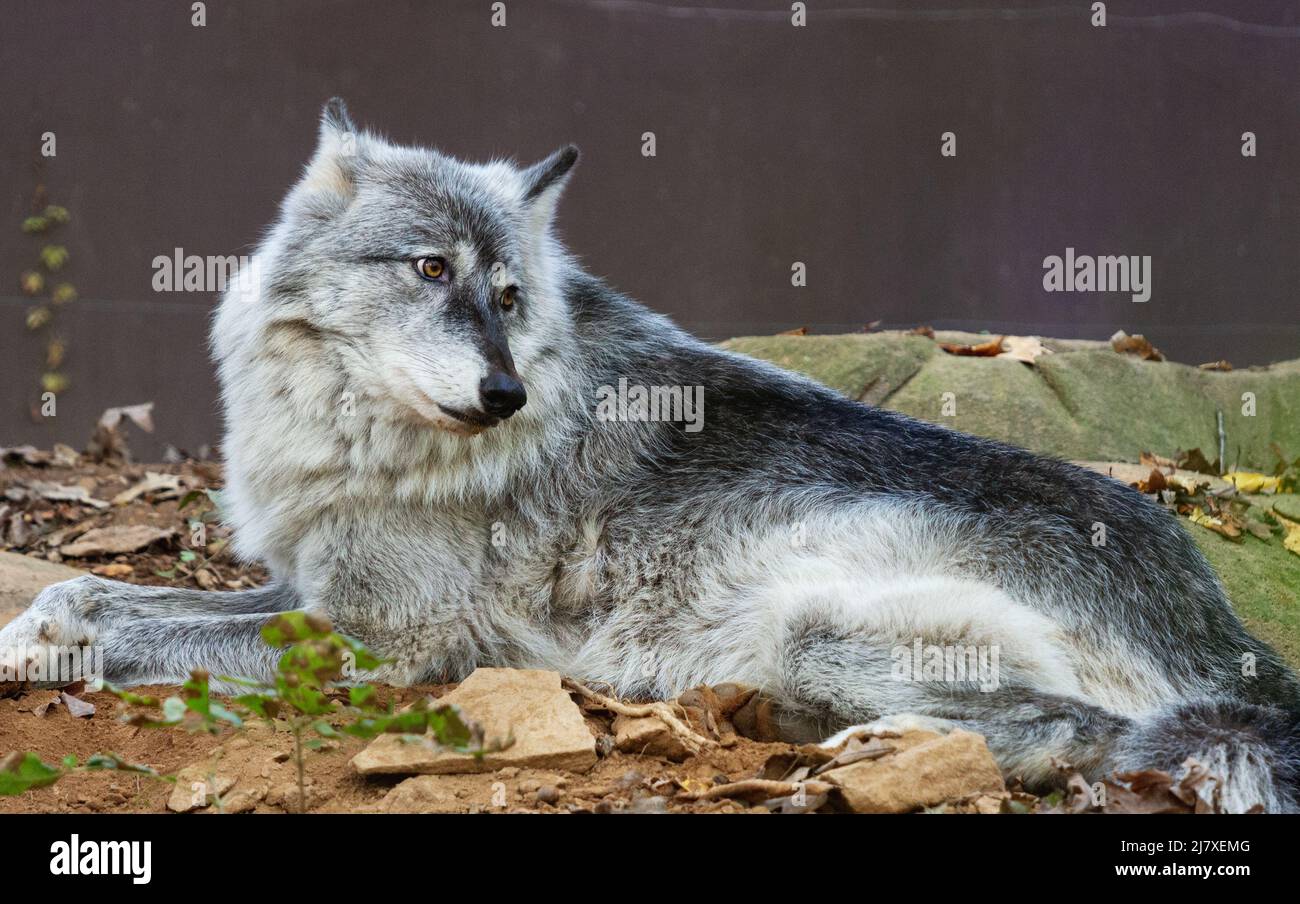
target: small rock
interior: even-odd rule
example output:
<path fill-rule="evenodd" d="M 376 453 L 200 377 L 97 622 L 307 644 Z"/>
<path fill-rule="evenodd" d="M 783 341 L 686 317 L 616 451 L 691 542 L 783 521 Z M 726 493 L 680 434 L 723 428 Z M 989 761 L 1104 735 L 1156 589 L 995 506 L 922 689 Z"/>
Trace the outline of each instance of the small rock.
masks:
<path fill-rule="evenodd" d="M 205 807 L 212 803 L 216 796 L 225 795 L 236 783 L 235 778 L 221 774 L 211 775 L 209 767 L 203 764 L 196 764 L 184 768 L 177 773 L 175 786 L 167 803 L 168 809 L 180 813 L 187 812 Z"/>
<path fill-rule="evenodd" d="M 545 785 L 538 789 L 535 796 L 537 801 L 546 804 L 554 804 L 560 799 L 560 793 L 559 789 L 552 785 Z"/>
<path fill-rule="evenodd" d="M 855 812 L 876 813 L 903 813 L 953 800 L 983 794 L 990 795 L 1006 793 L 1000 770 L 989 752 L 982 736 L 962 730 L 955 730 L 945 735 L 937 736 L 882 759 L 860 761 L 825 772 L 820 777 L 837 787 L 844 802 Z"/>
<path fill-rule="evenodd" d="M 482 725 L 487 745 L 513 737 L 514 743 L 504 749 L 478 757 L 426 744 L 404 742 L 399 735 L 381 735 L 353 758 L 352 765 L 361 774 L 429 774 L 495 771 L 505 766 L 556 769 L 583 773 L 597 762 L 595 740 L 577 706 L 562 687 L 559 673 L 546 671 L 479 668 L 451 692 L 439 699 L 437 703 L 458 705 L 464 717 Z"/>
<path fill-rule="evenodd" d="M 404 780 L 388 792 L 378 807 L 381 812 L 396 813 L 462 813 L 475 809 L 463 798 L 463 794 L 448 777 L 436 775 L 423 775 Z"/>
<path fill-rule="evenodd" d="M 223 813 L 232 814 L 250 812 L 265 798 L 269 790 L 269 784 L 262 782 L 246 785 L 242 784 L 229 794 L 223 798 Z"/>
<path fill-rule="evenodd" d="M 9 552 L 0 552 L 0 626 L 4 625 L 22 611 L 40 591 L 51 584 L 82 576 L 86 572 Z"/>
<path fill-rule="evenodd" d="M 661 796 L 645 796 L 636 798 L 621 812 L 639 814 L 663 814 L 668 812 L 667 799 Z"/>
<path fill-rule="evenodd" d="M 615 745 L 621 752 L 661 757 L 675 761 L 685 760 L 690 754 L 680 740 L 663 721 L 654 716 L 640 717 L 630 717 L 619 715 L 612 725 L 615 735 Z"/>

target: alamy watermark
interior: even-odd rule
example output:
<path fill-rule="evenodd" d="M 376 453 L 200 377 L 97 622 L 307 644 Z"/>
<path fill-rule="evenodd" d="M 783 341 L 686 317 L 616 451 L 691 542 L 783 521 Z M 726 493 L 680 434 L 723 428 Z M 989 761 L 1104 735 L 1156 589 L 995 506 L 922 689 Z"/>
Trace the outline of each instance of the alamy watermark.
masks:
<path fill-rule="evenodd" d="M 242 292 L 257 290 L 260 285 L 261 267 L 257 259 L 247 255 L 208 255 L 186 254 L 182 248 L 176 247 L 171 255 L 157 255 L 152 262 L 153 275 L 152 286 L 155 292 L 223 292 L 232 285 Z"/>
<path fill-rule="evenodd" d="M 103 656 L 103 646 L 56 646 L 32 645 L 0 648 L 0 683 L 17 682 L 48 683 L 69 683 L 83 679 L 90 683 L 102 681 L 104 673 Z"/>
<path fill-rule="evenodd" d="M 630 383 L 626 377 L 620 377 L 617 387 L 606 384 L 596 390 L 596 418 L 601 421 L 683 422 L 687 433 L 697 433 L 703 428 L 704 408 L 704 386 L 648 386 Z"/>
<path fill-rule="evenodd" d="M 1043 289 L 1049 292 L 1130 292 L 1132 302 L 1147 302 L 1151 296 L 1151 257 L 1134 255 L 1076 255 L 1074 248 L 1067 246 L 1065 256 L 1051 255 L 1044 258 Z"/>
<path fill-rule="evenodd" d="M 996 645 L 925 644 L 922 638 L 916 637 L 911 645 L 901 644 L 894 646 L 891 652 L 891 675 L 895 680 L 914 682 L 939 682 L 953 684 L 976 684 L 982 692 L 989 693 L 996 691 L 1000 685 L 999 676 L 1000 648 Z"/>

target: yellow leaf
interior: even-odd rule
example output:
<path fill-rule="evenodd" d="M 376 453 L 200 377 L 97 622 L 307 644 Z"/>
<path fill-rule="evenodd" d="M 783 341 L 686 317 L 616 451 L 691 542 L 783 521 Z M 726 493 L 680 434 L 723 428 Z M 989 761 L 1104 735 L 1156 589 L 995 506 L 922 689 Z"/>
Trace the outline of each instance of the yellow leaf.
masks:
<path fill-rule="evenodd" d="M 1284 546 L 1297 555 L 1300 555 L 1300 528 L 1292 528 L 1288 533 L 1284 540 Z"/>
<path fill-rule="evenodd" d="M 1235 471 L 1224 475 L 1224 479 L 1235 486 L 1238 491 L 1245 493 L 1257 494 L 1261 493 L 1268 494 L 1277 492 L 1280 487 L 1280 478 L 1255 472 Z"/>

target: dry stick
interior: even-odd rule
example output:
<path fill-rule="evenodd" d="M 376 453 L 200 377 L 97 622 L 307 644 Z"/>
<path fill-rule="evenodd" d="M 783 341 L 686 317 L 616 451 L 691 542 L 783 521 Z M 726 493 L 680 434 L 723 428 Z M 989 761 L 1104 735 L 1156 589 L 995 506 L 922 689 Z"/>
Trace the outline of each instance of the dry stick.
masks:
<path fill-rule="evenodd" d="M 632 718 L 653 716 L 661 720 L 679 739 L 691 754 L 697 754 L 703 749 L 717 746 L 717 742 L 699 735 L 679 718 L 667 702 L 655 702 L 643 704 L 628 704 L 591 690 L 573 679 L 566 678 L 562 681 L 568 689 L 581 695 L 601 708 L 614 713 Z"/>

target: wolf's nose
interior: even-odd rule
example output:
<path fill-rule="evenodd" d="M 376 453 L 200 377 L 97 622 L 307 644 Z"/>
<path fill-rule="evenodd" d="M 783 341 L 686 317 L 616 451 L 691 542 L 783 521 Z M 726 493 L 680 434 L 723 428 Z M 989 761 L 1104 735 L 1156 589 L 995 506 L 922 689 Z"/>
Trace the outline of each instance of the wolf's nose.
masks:
<path fill-rule="evenodd" d="M 527 401 L 526 391 L 520 380 L 502 371 L 494 371 L 480 382 L 480 393 L 483 407 L 488 414 L 499 418 L 507 418 L 524 406 Z"/>

